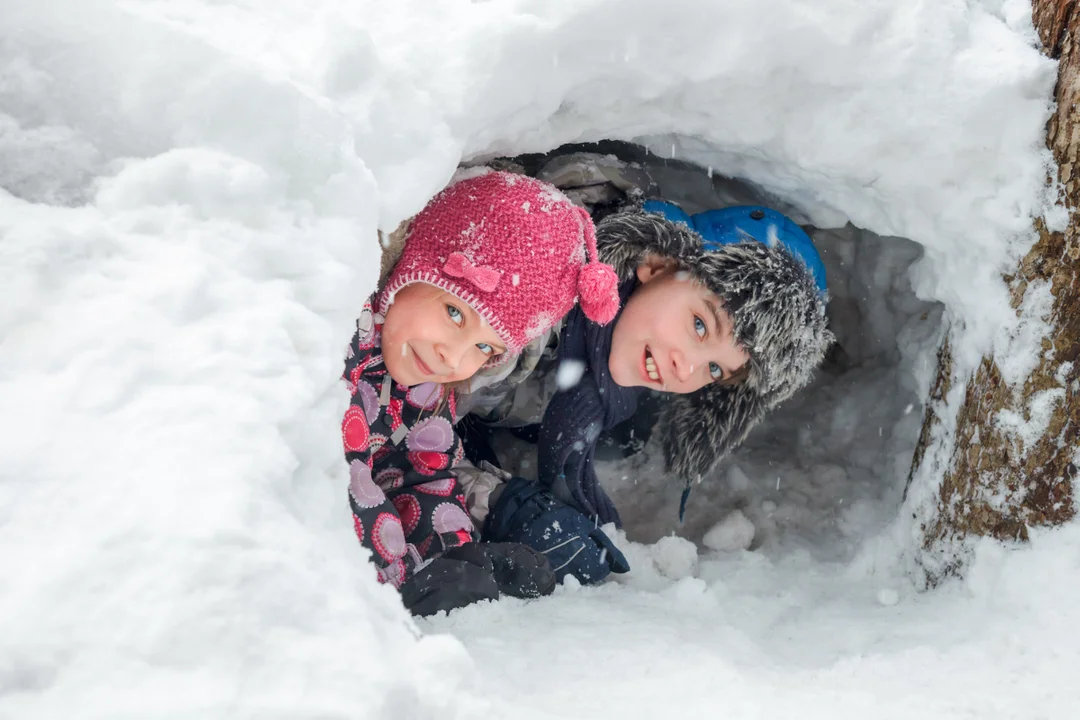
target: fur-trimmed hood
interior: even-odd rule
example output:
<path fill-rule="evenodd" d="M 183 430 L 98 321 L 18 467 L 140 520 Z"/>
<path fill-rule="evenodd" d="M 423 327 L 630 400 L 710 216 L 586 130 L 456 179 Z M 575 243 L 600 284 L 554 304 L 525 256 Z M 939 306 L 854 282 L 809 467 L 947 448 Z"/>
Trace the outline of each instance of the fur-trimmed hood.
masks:
<path fill-rule="evenodd" d="M 672 396 L 661 418 L 660 429 L 668 469 L 683 478 L 687 484 L 708 474 L 717 462 L 743 441 L 750 430 L 772 409 L 808 383 L 835 336 L 826 328 L 826 298 L 803 262 L 777 243 L 766 244 L 754 240 L 708 248 L 700 235 L 686 225 L 633 206 L 604 218 L 596 228 L 600 258 L 613 267 L 621 280 L 629 279 L 649 254 L 671 258 L 719 297 L 734 320 L 734 335 L 751 357 L 747 380 L 735 386 L 710 385 L 692 394 Z"/>

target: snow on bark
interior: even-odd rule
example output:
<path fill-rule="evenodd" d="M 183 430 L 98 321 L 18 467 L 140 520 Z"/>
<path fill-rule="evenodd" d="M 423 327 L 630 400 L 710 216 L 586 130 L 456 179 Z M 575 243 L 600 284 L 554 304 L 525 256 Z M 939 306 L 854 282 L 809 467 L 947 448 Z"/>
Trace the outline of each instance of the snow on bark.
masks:
<path fill-rule="evenodd" d="M 1045 53 L 1060 62 L 1055 93 L 1056 109 L 1047 126 L 1047 143 L 1056 161 L 1061 200 L 1071 218 L 1061 232 L 1043 217 L 1035 220 L 1038 239 L 1013 273 L 1005 277 L 1017 316 L 1048 327 L 1039 346 L 1036 366 L 1019 380 L 1009 376 L 1010 352 L 1023 353 L 1025 348 L 1008 345 L 985 357 L 972 374 L 956 370 L 948 337 L 943 341 L 909 481 L 941 478 L 933 501 L 913 508 L 922 538 L 918 560 L 930 585 L 961 570 L 970 553 L 970 538 L 989 537 L 1009 541 L 1027 541 L 1031 528 L 1061 525 L 1076 516 L 1074 484 L 1080 462 L 1080 363 L 1080 222 L 1072 214 L 1080 204 L 1080 179 L 1075 172 L 1080 145 L 1080 54 L 1076 34 L 1080 27 L 1080 15 L 1075 0 L 1034 0 L 1033 17 Z"/>

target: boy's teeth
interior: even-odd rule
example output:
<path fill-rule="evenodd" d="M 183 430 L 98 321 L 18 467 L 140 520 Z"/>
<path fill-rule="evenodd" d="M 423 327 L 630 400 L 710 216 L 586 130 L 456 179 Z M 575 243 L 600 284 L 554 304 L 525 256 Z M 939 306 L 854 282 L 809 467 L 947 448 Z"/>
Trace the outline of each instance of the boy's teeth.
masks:
<path fill-rule="evenodd" d="M 655 381 L 659 381 L 659 376 L 655 362 L 650 352 L 646 349 L 645 356 L 645 364 L 647 373 L 650 379 Z"/>
<path fill-rule="evenodd" d="M 645 370 L 649 376 L 649 380 L 660 382 L 660 374 L 657 370 L 657 362 L 652 359 L 652 354 L 647 349 L 645 352 Z"/>

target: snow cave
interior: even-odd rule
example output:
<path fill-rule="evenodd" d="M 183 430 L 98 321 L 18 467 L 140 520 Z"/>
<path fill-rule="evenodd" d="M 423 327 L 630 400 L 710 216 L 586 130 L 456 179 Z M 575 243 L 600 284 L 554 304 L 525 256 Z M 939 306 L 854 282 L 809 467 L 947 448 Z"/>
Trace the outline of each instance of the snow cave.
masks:
<path fill-rule="evenodd" d="M 943 338 L 949 334 L 955 376 L 965 377 L 993 352 L 1007 382 L 1020 382 L 1039 359 L 1050 292 L 1033 286 L 1018 316 L 1003 280 L 1034 243 L 1033 217 L 1062 230 L 1069 219 L 1047 177 L 1057 172 L 1045 143 L 1058 65 L 1041 52 L 1028 0 L 885 1 L 817 0 L 515 0 L 503 2 L 322 0 L 0 0 L 0 546 L 0 717 L 459 718 L 957 718 L 1074 717 L 1080 622 L 1080 532 L 1075 522 L 1016 547 L 987 539 L 972 544 L 965 573 L 928 592 L 919 561 L 922 521 L 934 508 L 951 439 L 939 424 L 924 465 L 908 481 Z M 351 528 L 342 449 L 342 354 L 379 272 L 379 235 L 416 213 L 464 163 L 550 152 L 569 144 L 613 142 L 672 178 L 669 197 L 703 209 L 718 198 L 773 205 L 809 230 L 827 267 L 834 346 L 814 382 L 775 412 L 691 494 L 684 525 L 677 522 L 680 487 L 664 479 L 659 453 L 606 449 L 601 469 L 628 529 L 615 535 L 634 571 L 597 587 L 566 585 L 536 603 L 508 598 L 424 620 L 410 618 L 393 588 L 378 584 Z M 1014 420 L 1015 433 L 1038 432 L 1036 416 Z M 947 406 L 956 408 L 965 388 L 956 382 Z"/>

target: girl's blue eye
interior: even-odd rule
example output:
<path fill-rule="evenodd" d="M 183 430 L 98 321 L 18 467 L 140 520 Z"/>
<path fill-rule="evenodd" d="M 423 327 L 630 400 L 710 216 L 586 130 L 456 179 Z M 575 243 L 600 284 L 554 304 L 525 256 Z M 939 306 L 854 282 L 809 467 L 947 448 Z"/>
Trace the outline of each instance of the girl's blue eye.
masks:
<path fill-rule="evenodd" d="M 695 315 L 694 318 L 694 323 L 695 331 L 699 337 L 704 338 L 707 331 L 707 328 L 705 323 L 700 317 Z"/>
<path fill-rule="evenodd" d="M 709 362 L 709 368 L 711 377 L 715 380 L 723 378 L 723 371 L 721 367 L 713 362 Z"/>
<path fill-rule="evenodd" d="M 464 318 L 461 312 L 457 308 L 452 305 L 446 305 L 448 314 L 450 318 L 456 325 L 461 326 Z"/>
<path fill-rule="evenodd" d="M 485 343 L 478 343 L 477 346 L 485 355 L 490 356 L 495 352 L 493 347 Z"/>

